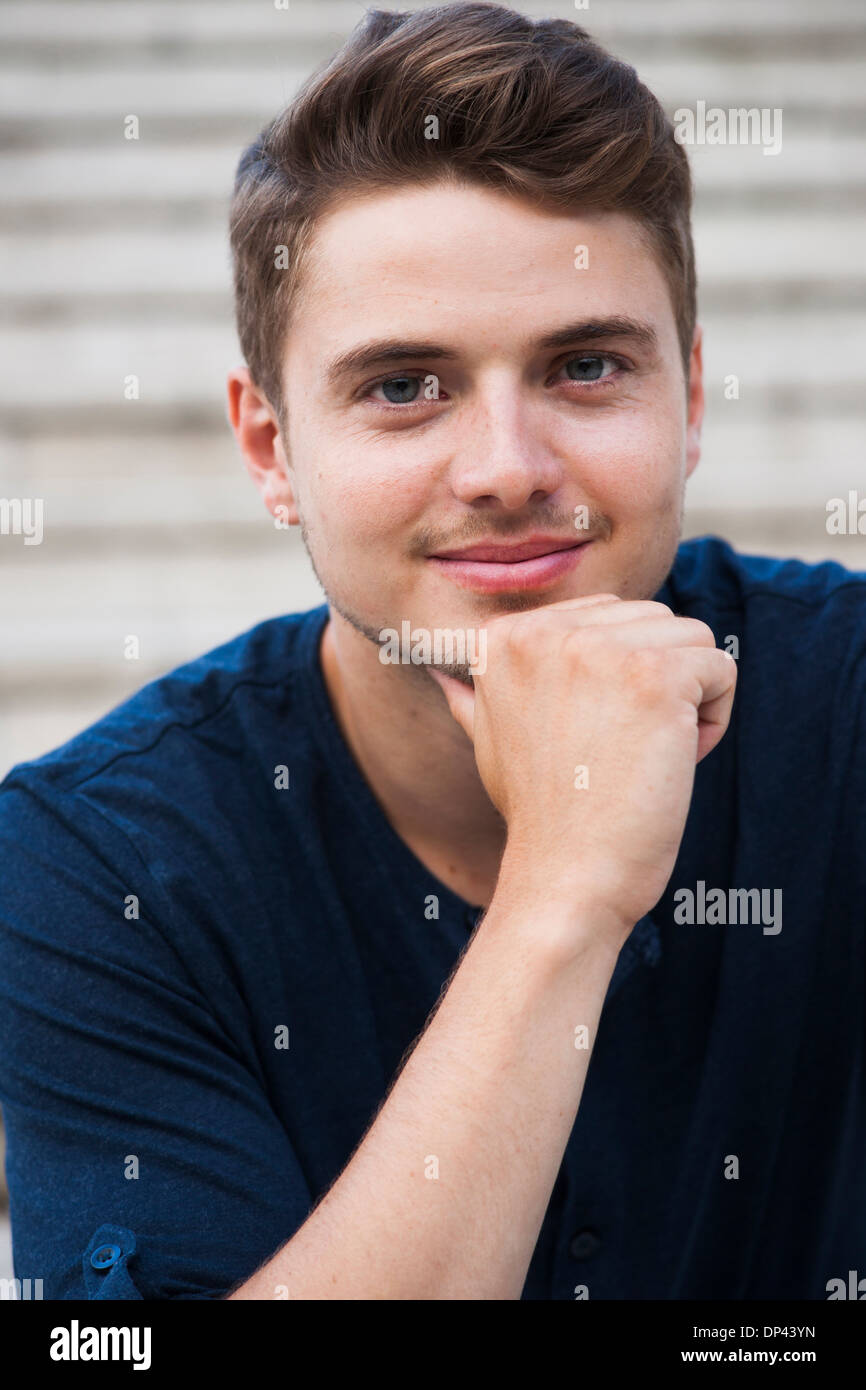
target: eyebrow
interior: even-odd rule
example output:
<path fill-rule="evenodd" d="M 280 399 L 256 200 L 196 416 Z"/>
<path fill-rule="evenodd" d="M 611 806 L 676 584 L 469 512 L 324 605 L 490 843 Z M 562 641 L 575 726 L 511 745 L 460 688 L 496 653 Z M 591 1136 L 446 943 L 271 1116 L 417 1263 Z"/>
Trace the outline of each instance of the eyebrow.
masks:
<path fill-rule="evenodd" d="M 386 339 L 358 345 L 339 354 L 325 366 L 325 379 L 333 385 L 343 378 L 371 367 L 420 358 L 431 360 L 457 360 L 459 353 L 435 342 Z M 535 350 L 554 350 L 578 341 L 586 342 L 598 339 L 623 338 L 648 351 L 654 351 L 658 345 L 657 333 L 649 323 L 626 317 L 614 316 L 577 321 L 541 337 L 534 344 Z"/>

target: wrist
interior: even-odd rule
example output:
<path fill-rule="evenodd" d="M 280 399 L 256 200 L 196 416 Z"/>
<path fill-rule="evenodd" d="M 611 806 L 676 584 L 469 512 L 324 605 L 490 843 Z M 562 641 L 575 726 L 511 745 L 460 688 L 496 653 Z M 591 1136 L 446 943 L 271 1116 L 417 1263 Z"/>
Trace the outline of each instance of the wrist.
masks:
<path fill-rule="evenodd" d="M 495 906 L 510 918 L 517 917 L 526 921 L 539 945 L 544 940 L 558 958 L 565 960 L 594 949 L 610 955 L 614 965 L 621 948 L 634 926 L 634 921 L 621 913 L 600 888 L 589 867 L 576 863 L 565 873 L 539 864 L 537 856 L 530 865 L 521 855 L 510 856 L 506 847 L 489 913 Z"/>

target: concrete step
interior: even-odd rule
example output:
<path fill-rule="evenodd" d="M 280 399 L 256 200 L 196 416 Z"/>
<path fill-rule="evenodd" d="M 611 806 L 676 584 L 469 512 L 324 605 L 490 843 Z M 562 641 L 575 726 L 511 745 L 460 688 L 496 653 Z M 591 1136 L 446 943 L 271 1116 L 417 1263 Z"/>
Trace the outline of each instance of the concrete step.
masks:
<path fill-rule="evenodd" d="M 116 296 L 122 298 L 126 318 L 128 303 L 158 298 L 168 307 L 176 296 L 200 297 L 219 312 L 231 307 L 231 281 L 226 218 L 186 230 L 152 229 L 144 233 L 97 230 L 55 230 L 6 232 L 0 236 L 0 291 L 7 303 L 6 315 L 29 304 L 63 304 L 68 315 L 83 300 L 79 312 L 88 314 Z M 860 281 L 866 287 L 863 251 L 866 215 L 862 209 L 830 214 L 819 206 L 792 219 L 789 211 L 767 211 L 746 216 L 739 210 L 708 217 L 698 208 L 693 222 L 700 285 L 710 293 L 721 287 L 767 285 Z"/>
<path fill-rule="evenodd" d="M 264 618 L 321 602 L 321 593 L 298 533 L 276 533 L 265 524 L 254 535 L 247 529 L 246 542 L 228 546 L 218 531 L 203 544 L 190 544 L 176 531 L 172 547 L 164 531 L 160 550 L 136 537 L 103 537 L 70 566 L 68 554 L 41 547 L 22 558 L 5 558 L 2 566 L 4 663 L 0 681 L 5 703 L 17 691 L 32 691 L 47 681 L 57 683 L 59 695 L 74 688 L 113 685 L 130 692 L 159 669 L 165 669 L 223 641 Z M 128 661 L 124 655 L 124 642 L 130 634 L 139 638 L 140 658 Z"/>
<path fill-rule="evenodd" d="M 8 1210 L 4 1210 L 0 1217 L 0 1279 L 10 1279 L 14 1278 L 12 1251 L 11 1228 Z"/>
<path fill-rule="evenodd" d="M 54 412 L 68 410 L 73 421 L 99 408 L 103 422 L 123 419 L 122 431 L 134 433 L 136 414 L 145 430 L 150 407 L 200 407 L 216 413 L 211 424 L 225 417 L 225 379 L 228 368 L 242 360 L 230 322 L 118 322 L 108 319 L 67 325 L 0 324 L 0 354 L 7 364 L 0 380 L 0 402 L 12 432 L 29 411 L 28 427 L 39 421 L 43 430 Z M 727 374 L 737 374 L 740 384 L 739 410 L 747 400 L 766 409 L 761 397 L 772 391 L 782 407 L 802 393 L 812 393 L 807 405 L 814 410 L 818 390 L 836 407 L 862 408 L 863 365 L 866 360 L 866 323 L 862 315 L 794 309 L 785 314 L 745 312 L 715 319 L 708 329 L 705 355 L 706 380 L 711 394 L 722 394 Z M 132 373 L 139 378 L 140 399 L 124 399 L 124 379 Z"/>
<path fill-rule="evenodd" d="M 225 227 L 225 211 L 242 145 L 239 141 L 190 148 L 139 142 L 125 142 L 122 159 L 116 147 L 85 145 L 75 149 L 48 148 L 0 154 L 0 184 L 4 222 L 30 214 L 34 229 L 50 209 L 57 235 L 73 216 L 91 232 L 94 226 L 93 205 L 100 207 L 99 228 L 143 218 L 147 226 L 160 216 L 177 230 L 178 208 L 212 233 L 213 227 Z M 736 194 L 739 204 L 753 194 L 775 191 L 778 197 L 797 198 L 805 189 L 814 203 L 815 191 L 830 193 L 866 187 L 866 143 L 853 133 L 834 137 L 814 135 L 806 124 L 789 122 L 783 126 L 782 155 L 765 158 L 759 148 L 741 145 L 696 145 L 689 150 L 698 192 L 698 209 L 704 196 Z"/>
<path fill-rule="evenodd" d="M 239 0 L 188 0 L 179 6 L 167 0 L 127 0 L 120 6 L 113 0 L 70 0 L 66 3 L 41 3 L 38 9 L 25 0 L 8 0 L 0 12 L 0 38 L 11 55 L 27 50 L 42 54 L 98 51 L 136 43 L 160 58 L 168 46 L 189 46 L 196 55 L 248 46 L 268 49 L 275 43 L 319 43 L 335 41 L 349 32 L 361 15 L 354 0 L 294 0 L 279 10 L 274 4 L 252 6 Z M 702 4 L 683 6 L 680 0 L 655 0 L 651 7 L 639 0 L 608 0 L 599 10 L 575 7 L 574 20 L 596 34 L 626 33 L 641 43 L 655 42 L 669 49 L 696 44 L 724 45 L 732 55 L 765 44 L 777 55 L 780 45 L 812 46 L 816 41 L 856 43 L 864 37 L 856 0 L 827 0 L 818 7 L 809 0 L 763 0 L 758 7 L 747 0 L 702 0 Z M 522 0 L 520 12 L 534 16 L 550 15 L 548 0 Z M 405 0 L 400 9 L 426 8 L 416 0 Z"/>
<path fill-rule="evenodd" d="M 105 141 L 123 141 L 124 117 L 131 112 L 139 117 L 142 140 L 173 127 L 185 138 L 192 127 L 215 135 L 226 120 L 251 124 L 250 135 L 293 97 L 309 73 L 309 66 L 287 61 L 285 55 L 274 50 L 270 62 L 203 64 L 191 82 L 187 55 L 152 66 L 139 56 L 112 55 L 110 63 L 55 69 L 31 62 L 18 64 L 5 72 L 0 90 L 0 118 L 6 120 L 11 141 L 31 130 L 43 139 L 63 131 L 68 139 L 100 123 Z M 703 55 L 686 64 L 680 59 L 649 56 L 637 66 L 641 77 L 669 110 L 694 106 L 698 97 L 711 106 L 781 108 L 785 113 L 820 112 L 857 121 L 859 129 L 866 115 L 866 89 L 862 57 L 845 55 L 833 59 L 832 81 L 828 81 L 826 58 L 802 58 L 774 65 L 751 57 L 735 62 Z"/>
<path fill-rule="evenodd" d="M 9 498 L 39 498 L 43 501 L 45 553 L 59 545 L 71 555 L 92 545 L 99 528 L 135 536 L 161 552 L 160 532 L 165 530 L 173 545 L 177 527 L 201 537 L 216 527 L 225 528 L 225 545 L 248 545 L 241 532 L 273 526 L 258 493 L 245 474 L 236 441 L 227 424 L 222 432 L 177 434 L 68 436 L 43 434 L 7 440 L 0 469 L 0 495 Z M 863 420 L 814 409 L 804 417 L 762 414 L 741 401 L 727 400 L 716 388 L 710 395 L 704 429 L 703 460 L 689 484 L 688 497 L 707 509 L 729 505 L 732 497 L 749 496 L 756 507 L 795 506 L 805 511 L 823 508 L 828 497 L 842 495 L 862 482 Z M 22 538 L 4 537 L 2 557 L 8 562 Z"/>
<path fill-rule="evenodd" d="M 112 553 L 80 560 L 73 569 L 41 552 L 24 585 L 10 584 L 4 572 L 3 594 L 12 611 L 3 621 L 5 662 L 0 678 L 4 717 L 0 724 L 0 778 L 14 762 L 38 756 L 65 740 L 151 679 L 269 617 L 318 605 L 323 598 L 296 534 L 275 545 L 257 544 L 233 556 L 220 546 L 208 551 L 178 547 L 173 557 L 148 566 L 117 539 Z M 811 562 L 830 558 L 858 571 L 866 571 L 866 537 L 828 537 L 821 518 L 779 505 L 769 512 L 757 508 L 689 509 L 683 535 L 722 534 L 745 552 L 797 556 Z M 123 641 L 134 633 L 142 644 L 140 660 L 124 660 Z"/>

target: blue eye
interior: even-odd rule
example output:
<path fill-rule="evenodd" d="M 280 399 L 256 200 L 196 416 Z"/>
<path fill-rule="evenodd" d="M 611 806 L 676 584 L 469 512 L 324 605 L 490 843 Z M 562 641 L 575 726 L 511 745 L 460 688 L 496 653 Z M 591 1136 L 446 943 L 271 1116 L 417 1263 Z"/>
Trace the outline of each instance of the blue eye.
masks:
<path fill-rule="evenodd" d="M 396 376 L 378 383 L 390 404 L 403 404 L 410 403 L 416 399 L 420 390 L 420 377 L 408 376 Z"/>
<path fill-rule="evenodd" d="M 581 354 L 570 359 L 565 365 L 570 379 L 582 382 L 589 382 L 601 379 L 603 375 L 603 363 L 612 362 L 617 365 L 614 359 L 603 355 L 597 355 Z"/>

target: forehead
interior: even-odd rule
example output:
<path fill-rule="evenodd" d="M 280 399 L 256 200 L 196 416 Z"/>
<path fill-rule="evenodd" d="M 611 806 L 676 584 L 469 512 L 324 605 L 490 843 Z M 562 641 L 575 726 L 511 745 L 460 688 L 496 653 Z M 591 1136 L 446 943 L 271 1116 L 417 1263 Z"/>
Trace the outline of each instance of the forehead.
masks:
<path fill-rule="evenodd" d="M 676 347 L 676 331 L 667 283 L 645 228 L 626 213 L 552 211 L 496 191 L 449 183 L 403 188 L 354 196 L 338 204 L 318 221 L 305 257 L 287 345 L 289 354 L 300 347 L 307 355 L 349 337 L 398 332 L 462 331 L 483 335 L 532 336 L 532 326 L 560 317 L 629 315 L 654 322 L 663 349 Z"/>

